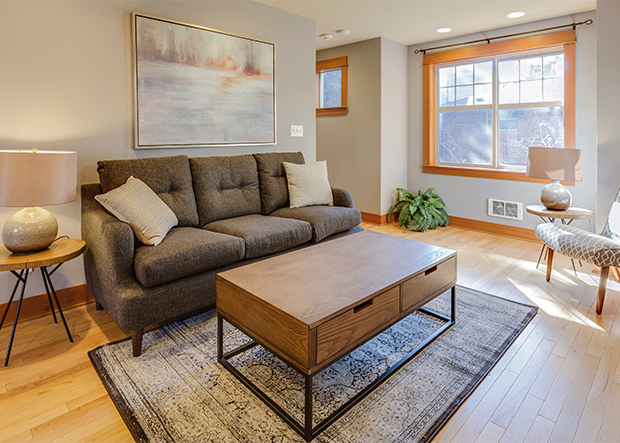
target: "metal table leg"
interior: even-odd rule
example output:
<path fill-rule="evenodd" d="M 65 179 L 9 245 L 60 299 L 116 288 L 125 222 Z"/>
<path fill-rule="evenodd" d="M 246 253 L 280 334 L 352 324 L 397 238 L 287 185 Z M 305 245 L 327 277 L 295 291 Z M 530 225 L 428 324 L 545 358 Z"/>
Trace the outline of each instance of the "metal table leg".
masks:
<path fill-rule="evenodd" d="M 11 300 L 20 282 L 22 285 L 19 300 L 13 325 L 10 339 L 4 366 L 5 368 L 8 364 L 9 360 L 13 342 L 17 324 L 20 312 L 24 294 L 29 272 L 26 268 L 20 275 L 12 271 L 17 277 L 18 281 L 14 289 Z M 3 322 L 7 312 L 10 305 L 10 301 L 3 317 L 2 322 Z"/>

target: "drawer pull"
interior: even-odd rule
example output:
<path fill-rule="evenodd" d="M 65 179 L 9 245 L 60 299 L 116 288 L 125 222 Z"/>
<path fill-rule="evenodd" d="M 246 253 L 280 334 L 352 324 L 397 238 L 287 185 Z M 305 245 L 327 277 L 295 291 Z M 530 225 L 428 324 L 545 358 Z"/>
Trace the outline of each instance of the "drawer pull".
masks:
<path fill-rule="evenodd" d="M 433 266 L 435 267 L 429 268 L 429 269 L 425 271 L 425 275 L 428 275 L 436 271 L 437 271 L 437 266 Z"/>
<path fill-rule="evenodd" d="M 362 310 L 372 305 L 374 300 L 375 299 L 371 299 L 355 307 L 353 310 L 354 313 L 357 313 Z"/>

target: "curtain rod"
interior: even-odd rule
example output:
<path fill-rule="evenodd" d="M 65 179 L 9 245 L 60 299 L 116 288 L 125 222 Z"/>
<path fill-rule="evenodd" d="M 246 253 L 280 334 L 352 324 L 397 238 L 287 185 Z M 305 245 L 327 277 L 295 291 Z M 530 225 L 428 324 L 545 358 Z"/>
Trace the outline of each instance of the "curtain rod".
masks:
<path fill-rule="evenodd" d="M 487 44 L 490 44 L 491 40 L 501 39 L 535 33 L 569 27 L 572 27 L 575 31 L 576 26 L 583 25 L 590 25 L 594 22 L 591 18 L 582 22 L 568 24 L 536 30 L 494 37 L 480 39 L 466 42 L 434 47 L 430 48 L 422 49 L 416 49 L 413 54 L 423 53 L 424 55 L 428 51 L 447 48 L 451 47 L 471 44 L 476 43 L 487 42 Z"/>

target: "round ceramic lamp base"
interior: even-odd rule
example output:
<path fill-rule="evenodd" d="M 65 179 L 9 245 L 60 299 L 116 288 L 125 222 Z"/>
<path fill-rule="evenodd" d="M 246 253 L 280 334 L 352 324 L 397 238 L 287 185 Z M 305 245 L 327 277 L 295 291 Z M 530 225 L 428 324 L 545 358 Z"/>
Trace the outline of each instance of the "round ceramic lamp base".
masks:
<path fill-rule="evenodd" d="M 572 197 L 569 191 L 557 181 L 555 181 L 545 186 L 541 192 L 541 202 L 547 209 L 554 210 L 567 210 L 570 206 L 572 201 Z"/>
<path fill-rule="evenodd" d="M 3 228 L 2 235 L 2 239 L 5 246 L 8 250 L 14 253 L 29 253 L 39 251 L 47 248 L 56 238 L 58 229 L 58 225 L 56 219 L 52 213 L 39 207 L 32 207 L 22 209 L 11 216 L 6 222 Z"/>

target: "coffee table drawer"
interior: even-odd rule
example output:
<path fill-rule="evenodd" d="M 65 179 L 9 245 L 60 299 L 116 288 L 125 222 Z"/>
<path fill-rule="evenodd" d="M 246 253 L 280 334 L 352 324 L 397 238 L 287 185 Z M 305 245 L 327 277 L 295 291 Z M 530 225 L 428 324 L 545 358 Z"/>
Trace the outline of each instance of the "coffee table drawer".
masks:
<path fill-rule="evenodd" d="M 403 312 L 412 308 L 416 308 L 422 306 L 438 290 L 456 281 L 456 258 L 453 257 L 429 269 L 406 281 L 402 285 L 402 308 Z"/>
<path fill-rule="evenodd" d="M 317 365 L 345 350 L 355 344 L 358 340 L 366 338 L 373 331 L 382 329 L 384 325 L 397 317 L 400 310 L 400 287 L 398 286 L 354 307 L 348 311 L 317 327 Z"/>

